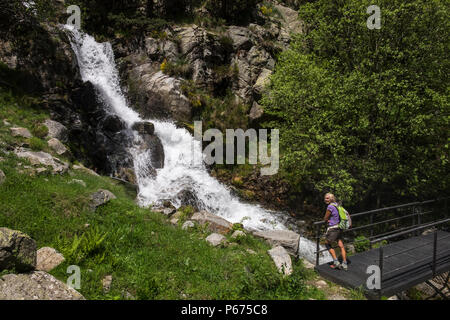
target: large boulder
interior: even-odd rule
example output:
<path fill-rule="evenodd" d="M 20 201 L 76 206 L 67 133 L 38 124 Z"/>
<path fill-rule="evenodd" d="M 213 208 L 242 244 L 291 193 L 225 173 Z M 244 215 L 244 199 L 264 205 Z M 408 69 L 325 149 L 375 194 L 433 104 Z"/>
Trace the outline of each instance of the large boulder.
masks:
<path fill-rule="evenodd" d="M 7 274 L 0 278 L 0 300 L 86 300 L 83 296 L 74 289 L 69 287 L 64 283 L 44 271 L 36 271 L 26 274 Z"/>
<path fill-rule="evenodd" d="M 53 248 L 49 247 L 42 247 L 44 248 L 40 248 L 37 252 L 37 261 L 36 270 L 38 270 L 48 272 L 52 270 L 65 261 L 65 259 L 62 254 L 57 251 Z"/>
<path fill-rule="evenodd" d="M 226 240 L 226 238 L 221 234 L 215 233 L 213 233 L 209 235 L 205 240 L 211 244 L 213 246 L 218 246 L 222 244 L 225 244 Z"/>
<path fill-rule="evenodd" d="M 44 124 L 48 129 L 48 133 L 47 138 L 55 138 L 63 142 L 67 142 L 68 135 L 68 131 L 66 127 L 62 124 L 58 122 L 53 120 L 49 119 L 45 120 Z"/>
<path fill-rule="evenodd" d="M 113 199 L 116 199 L 116 196 L 111 192 L 107 190 L 101 189 L 98 190 L 98 191 L 91 195 L 91 199 L 90 206 L 91 210 L 94 211 L 100 206 L 107 203 L 108 202 Z"/>
<path fill-rule="evenodd" d="M 56 138 L 50 138 L 52 139 L 48 140 L 48 146 L 56 152 L 56 154 L 61 155 L 65 154 L 68 151 L 66 147 Z"/>
<path fill-rule="evenodd" d="M 279 272 L 284 273 L 285 275 L 289 275 L 293 272 L 292 266 L 292 262 L 290 257 L 287 251 L 282 246 L 278 246 L 268 250 L 268 254 L 270 255 L 274 262 Z"/>
<path fill-rule="evenodd" d="M 173 77 L 167 75 L 160 71 L 149 70 L 140 66 L 130 71 L 128 84 L 134 89 L 130 92 L 130 97 L 136 106 L 141 115 L 145 118 L 172 118 L 181 121 L 189 121 L 192 114 L 192 108 L 189 99 L 181 92 L 181 81 Z"/>
<path fill-rule="evenodd" d="M 22 232 L 5 228 L 0 228 L 0 271 L 3 270 L 14 269 L 19 272 L 26 272 L 35 269 L 36 265 L 36 242 L 30 237 Z"/>
<path fill-rule="evenodd" d="M 300 235 L 292 231 L 286 230 L 269 230 L 267 231 L 258 231 L 253 233 L 255 237 L 263 238 L 273 246 L 282 246 L 286 249 L 289 254 L 296 256 L 298 252 L 300 237 Z"/>
<path fill-rule="evenodd" d="M 233 48 L 235 51 L 240 50 L 247 50 L 251 48 L 253 44 L 251 40 L 251 33 L 248 28 L 237 26 L 231 26 L 229 27 L 228 28 L 228 33 L 229 37 L 233 40 Z"/>
<path fill-rule="evenodd" d="M 202 210 L 193 214 L 191 218 L 191 220 L 203 225 L 208 225 L 208 229 L 214 232 L 222 234 L 227 234 L 232 228 L 232 224 L 228 221 L 216 215 L 210 213 L 206 211 Z"/>
<path fill-rule="evenodd" d="M 132 125 L 132 129 L 136 131 L 140 134 L 143 134 L 154 135 L 155 131 L 155 128 L 153 123 L 149 122 L 137 122 Z"/>
<path fill-rule="evenodd" d="M 24 148 L 18 148 L 13 151 L 20 158 L 24 158 L 28 160 L 32 165 L 40 165 L 51 166 L 53 169 L 53 173 L 57 173 L 61 174 L 66 172 L 68 170 L 69 166 L 67 163 L 63 162 L 57 158 L 56 158 L 49 154 L 41 151 L 37 152 L 32 151 Z"/>
<path fill-rule="evenodd" d="M 270 80 L 269 76 L 270 77 L 272 73 L 272 70 L 271 70 L 264 68 L 261 72 L 256 81 L 253 87 L 254 91 L 258 94 L 261 95 L 268 84 L 269 84 Z"/>
<path fill-rule="evenodd" d="M 145 134 L 141 135 L 142 141 L 141 145 L 139 146 L 141 150 L 145 150 L 145 151 L 150 153 L 149 159 L 152 169 L 164 168 L 164 161 L 165 157 L 164 152 L 164 148 L 161 141 L 158 136 L 154 135 Z"/>
<path fill-rule="evenodd" d="M 30 138 L 34 136 L 29 132 L 29 130 L 28 129 L 20 127 L 13 127 L 15 128 L 10 128 L 11 134 L 13 136 L 17 137 Z"/>

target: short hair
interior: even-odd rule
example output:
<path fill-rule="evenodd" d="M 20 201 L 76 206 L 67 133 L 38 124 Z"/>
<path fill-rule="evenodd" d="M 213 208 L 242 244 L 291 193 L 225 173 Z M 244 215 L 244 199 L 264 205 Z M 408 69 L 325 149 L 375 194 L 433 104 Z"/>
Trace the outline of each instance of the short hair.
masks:
<path fill-rule="evenodd" d="M 326 198 L 326 196 L 330 196 L 332 201 L 336 201 L 336 199 L 334 195 L 335 194 L 330 193 L 326 193 L 325 196 Z"/>

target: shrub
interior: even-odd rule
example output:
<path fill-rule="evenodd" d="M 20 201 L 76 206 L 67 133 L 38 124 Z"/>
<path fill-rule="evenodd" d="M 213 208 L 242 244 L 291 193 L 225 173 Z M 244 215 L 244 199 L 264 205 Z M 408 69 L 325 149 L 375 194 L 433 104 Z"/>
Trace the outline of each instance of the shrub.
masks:
<path fill-rule="evenodd" d="M 370 240 L 364 236 L 359 236 L 355 238 L 354 246 L 356 252 L 362 252 L 366 251 L 370 249 Z"/>
<path fill-rule="evenodd" d="M 39 138 L 35 137 L 33 137 L 28 140 L 28 144 L 29 143 L 31 149 L 34 151 L 40 151 L 44 150 L 47 146 L 47 143 L 43 140 Z"/>
<path fill-rule="evenodd" d="M 58 239 L 59 246 L 59 250 L 63 255 L 69 264 L 81 264 L 86 258 L 90 257 L 94 257 L 97 263 L 101 263 L 105 258 L 105 249 L 104 242 L 108 234 L 108 233 L 101 233 L 98 227 L 92 227 L 91 229 L 84 233 L 80 236 L 75 235 L 72 240 L 64 239 L 62 238 Z"/>

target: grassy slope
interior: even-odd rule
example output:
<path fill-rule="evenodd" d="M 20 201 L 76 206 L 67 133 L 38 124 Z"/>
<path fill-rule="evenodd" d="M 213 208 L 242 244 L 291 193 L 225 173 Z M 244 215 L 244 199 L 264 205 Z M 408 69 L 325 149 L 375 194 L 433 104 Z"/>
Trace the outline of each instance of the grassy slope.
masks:
<path fill-rule="evenodd" d="M 277 271 L 267 252 L 269 245 L 250 236 L 240 242 L 238 246 L 222 248 L 212 248 L 204 239 L 209 232 L 199 227 L 189 232 L 169 224 L 164 216 L 139 207 L 135 204 L 133 191 L 113 180 L 106 177 L 97 177 L 80 171 L 72 170 L 62 176 L 46 174 L 34 176 L 19 172 L 19 162 L 26 166 L 26 162 L 2 151 L 6 146 L 26 139 L 10 137 L 9 130 L 3 123 L 4 118 L 14 125 L 35 129 L 48 115 L 45 111 L 34 109 L 29 101 L 0 92 L 0 158 L 0 167 L 8 178 L 0 187 L 0 226 L 23 231 L 36 240 L 38 248 L 45 246 L 54 247 L 65 255 L 66 261 L 50 273 L 65 282 L 68 276 L 66 270 L 69 265 L 75 264 L 81 267 L 81 293 L 88 299 L 122 299 L 127 291 L 136 299 L 325 299 L 324 293 L 317 289 L 306 286 L 306 280 L 314 276 L 303 268 L 300 261 L 294 262 L 294 273 L 289 277 L 284 278 Z M 100 188 L 108 189 L 118 197 L 94 212 L 88 211 L 89 196 Z M 112 289 L 107 295 L 102 292 L 102 278 L 109 274 L 113 275 Z M 73 179 L 83 180 L 87 186 L 70 183 Z M 247 248 L 254 250 L 256 255 L 248 253 Z"/>

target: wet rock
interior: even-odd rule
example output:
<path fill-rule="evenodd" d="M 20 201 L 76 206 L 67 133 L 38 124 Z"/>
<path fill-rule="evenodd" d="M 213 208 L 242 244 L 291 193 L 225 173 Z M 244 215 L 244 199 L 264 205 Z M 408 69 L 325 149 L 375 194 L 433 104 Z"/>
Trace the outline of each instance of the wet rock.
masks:
<path fill-rule="evenodd" d="M 122 168 L 124 167 L 120 168 L 118 174 L 117 172 L 117 177 L 134 185 L 137 185 L 137 178 L 134 169 L 130 168 Z"/>
<path fill-rule="evenodd" d="M 281 246 L 278 246 L 268 250 L 268 253 L 271 257 L 280 273 L 282 273 L 285 275 L 289 275 L 293 272 L 292 266 L 292 262 L 290 256 L 286 250 Z"/>
<path fill-rule="evenodd" d="M 34 136 L 29 132 L 29 130 L 28 129 L 19 127 L 14 127 L 16 128 L 10 128 L 11 134 L 13 136 L 17 137 L 30 138 Z"/>
<path fill-rule="evenodd" d="M 147 150 L 150 154 L 150 164 L 153 169 L 164 168 L 164 160 L 165 156 L 164 153 L 164 149 L 161 141 L 158 136 L 145 134 L 141 136 L 143 141 L 140 147 L 143 150 Z"/>
<path fill-rule="evenodd" d="M 0 270 L 11 269 L 15 269 L 16 271 L 23 272 L 29 271 L 35 269 L 36 265 L 36 242 L 30 237 L 22 232 L 5 228 L 0 228 Z"/>
<path fill-rule="evenodd" d="M 198 207 L 198 205 L 199 201 L 196 195 L 193 191 L 189 189 L 187 189 L 180 191 L 175 197 L 175 199 L 179 199 L 181 206 L 192 206 L 195 211 Z"/>
<path fill-rule="evenodd" d="M 298 252 L 298 248 L 300 239 L 300 235 L 292 231 L 286 230 L 269 230 L 267 231 L 263 231 L 253 232 L 254 236 L 265 239 L 267 241 L 273 246 L 283 246 L 287 250 L 289 254 L 296 256 Z"/>
<path fill-rule="evenodd" d="M 50 138 L 52 139 L 48 140 L 48 146 L 54 150 L 58 155 L 62 155 L 66 153 L 68 151 L 66 147 L 56 138 Z"/>
<path fill-rule="evenodd" d="M 209 235 L 205 240 L 209 242 L 210 244 L 214 246 L 218 246 L 226 243 L 226 238 L 221 234 L 215 233 L 213 233 Z"/>
<path fill-rule="evenodd" d="M 63 142 L 67 142 L 68 136 L 68 131 L 66 127 L 62 124 L 58 122 L 53 120 L 49 119 L 45 120 L 44 124 L 48 129 L 48 133 L 47 138 L 55 138 Z"/>
<path fill-rule="evenodd" d="M 126 125 L 125 123 L 119 116 L 115 115 L 108 115 L 102 122 L 102 129 L 107 132 L 116 133 L 125 129 L 126 129 Z"/>
<path fill-rule="evenodd" d="M 203 225 L 207 224 L 209 230 L 222 234 L 227 234 L 232 228 L 232 224 L 228 221 L 216 215 L 215 215 L 203 210 L 204 211 L 197 212 L 192 215 L 191 220 Z"/>
<path fill-rule="evenodd" d="M 37 261 L 36 270 L 38 270 L 48 272 L 52 270 L 65 261 L 65 259 L 62 254 L 57 251 L 53 248 L 49 247 L 42 247 L 44 248 L 40 248 L 37 252 Z"/>
<path fill-rule="evenodd" d="M 149 122 L 137 122 L 132 125 L 132 129 L 136 131 L 140 134 L 143 134 L 154 135 L 155 131 L 155 128 L 153 123 Z"/>
<path fill-rule="evenodd" d="M 116 196 L 108 190 L 100 189 L 98 191 L 91 195 L 91 200 L 90 207 L 92 211 L 94 211 L 100 206 L 107 203 L 108 202 L 113 199 L 116 199 Z"/>
<path fill-rule="evenodd" d="M 83 296 L 74 289 L 69 287 L 64 283 L 44 271 L 36 271 L 26 274 L 8 274 L 0 278 L 0 300 L 85 300 Z"/>

